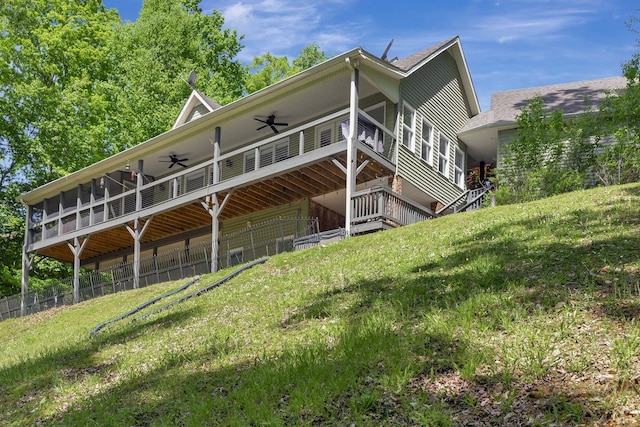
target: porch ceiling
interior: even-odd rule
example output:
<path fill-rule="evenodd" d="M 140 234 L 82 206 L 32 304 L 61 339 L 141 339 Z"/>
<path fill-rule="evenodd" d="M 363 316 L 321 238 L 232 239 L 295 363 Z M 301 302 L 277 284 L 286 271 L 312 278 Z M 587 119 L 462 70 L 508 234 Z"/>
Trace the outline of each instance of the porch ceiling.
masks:
<path fill-rule="evenodd" d="M 346 180 L 344 172 L 329 158 L 318 163 L 249 185 L 235 189 L 219 216 L 221 221 L 249 214 L 280 205 L 337 191 L 345 188 Z M 198 199 L 191 204 L 158 214 L 153 217 L 141 240 L 142 244 L 164 240 L 183 235 L 196 230 L 211 226 L 211 218 Z M 123 224 L 117 224 L 115 219 L 114 227 L 91 235 L 80 258 L 84 263 L 91 262 L 92 258 L 103 258 L 110 253 L 115 257 L 120 256 L 124 253 L 133 253 L 133 239 Z M 382 164 L 371 159 L 357 177 L 357 184 L 361 184 L 393 173 Z M 38 250 L 37 254 L 64 261 L 73 262 L 73 256 L 66 242 Z M 336 158 L 342 165 L 346 164 L 346 154 Z M 368 157 L 363 153 L 358 152 L 359 164 Z M 220 204 L 227 194 L 222 192 L 218 197 Z"/>
<path fill-rule="evenodd" d="M 294 87 L 290 91 L 276 95 L 259 103 L 252 103 L 241 109 L 230 108 L 220 112 L 214 111 L 193 122 L 182 126 L 190 126 L 200 122 L 200 126 L 194 126 L 194 130 L 177 138 L 171 138 L 172 130 L 152 144 L 153 148 L 143 153 L 124 158 L 117 167 L 122 170 L 128 162 L 134 170 L 139 160 L 143 161 L 144 173 L 157 179 L 174 171 L 177 166 L 168 169 L 169 154 L 173 154 L 189 159 L 183 163 L 191 166 L 212 158 L 213 149 L 214 129 L 219 126 L 221 130 L 220 147 L 223 154 L 253 142 L 271 137 L 275 134 L 268 126 L 258 130 L 263 124 L 254 118 L 266 119 L 270 115 L 275 115 L 276 122 L 285 122 L 289 126 L 277 126 L 278 130 L 282 132 L 348 106 L 350 89 L 350 73 L 342 72 L 311 83 L 303 87 Z M 377 89 L 367 79 L 360 79 L 359 94 L 362 99 L 377 93 Z M 122 153 L 117 156 L 126 155 Z"/>

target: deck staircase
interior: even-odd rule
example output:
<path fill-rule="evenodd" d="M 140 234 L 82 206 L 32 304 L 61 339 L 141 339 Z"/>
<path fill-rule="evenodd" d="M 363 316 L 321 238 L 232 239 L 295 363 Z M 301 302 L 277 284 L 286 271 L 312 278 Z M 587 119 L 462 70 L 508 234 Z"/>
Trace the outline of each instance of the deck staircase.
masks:
<path fill-rule="evenodd" d="M 490 185 L 466 191 L 447 205 L 444 206 L 435 212 L 439 215 L 446 214 L 448 210 L 453 213 L 457 213 L 471 211 L 481 209 L 487 196 L 490 191 L 494 190 L 494 186 Z"/>

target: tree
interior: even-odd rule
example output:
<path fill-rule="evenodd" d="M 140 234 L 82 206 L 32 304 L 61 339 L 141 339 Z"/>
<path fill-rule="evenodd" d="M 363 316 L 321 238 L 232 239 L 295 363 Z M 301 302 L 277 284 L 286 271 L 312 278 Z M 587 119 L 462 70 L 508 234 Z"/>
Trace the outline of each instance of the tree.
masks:
<path fill-rule="evenodd" d="M 235 31 L 222 29 L 223 17 L 218 11 L 204 15 L 197 0 L 145 0 L 139 21 L 123 25 L 116 11 L 106 9 L 100 0 L 5 0 L 0 8 L 0 203 L 0 235 L 5 243 L 0 249 L 0 290 L 14 288 L 19 276 L 24 225 L 24 209 L 14 200 L 19 194 L 98 161 L 169 129 L 191 89 L 184 81 L 192 69 L 198 72 L 197 89 L 213 96 L 219 103 L 229 102 L 244 94 L 244 67 L 234 58 L 242 47 Z M 38 283 L 39 268 L 49 270 L 59 267 L 39 262 L 31 277 Z M 6 279 L 13 274 L 14 280 Z"/>
<path fill-rule="evenodd" d="M 222 104 L 233 101 L 242 95 L 244 86 L 244 70 L 240 62 L 234 59 L 242 47 L 240 40 L 235 31 L 221 29 L 225 19 L 219 12 L 214 10 L 211 14 L 204 14 L 195 0 L 187 1 L 145 0 L 137 22 L 124 24 L 116 29 L 115 56 L 118 67 L 113 76 L 115 86 L 121 90 L 115 99 L 122 113 L 111 118 L 112 127 L 119 130 L 120 139 L 117 151 L 129 147 L 168 130 L 177 116 L 184 101 L 192 90 L 185 82 L 191 70 L 197 73 L 196 88 Z"/>
<path fill-rule="evenodd" d="M 286 56 L 280 57 L 276 57 L 268 52 L 253 59 L 250 65 L 246 66 L 246 89 L 247 93 L 252 93 L 257 91 L 315 65 L 327 59 L 327 56 L 321 51 L 316 43 L 312 43 L 301 50 L 299 56 L 290 63 Z"/>
<path fill-rule="evenodd" d="M 598 162 L 598 176 L 604 185 L 618 184 L 636 181 L 640 180 L 640 54 L 635 54 L 632 59 L 622 66 L 623 75 L 627 81 L 625 89 L 619 92 L 610 92 L 601 106 L 600 111 L 603 117 L 601 125 L 601 134 L 612 137 L 612 141 L 605 149 Z"/>
<path fill-rule="evenodd" d="M 593 139 L 593 124 L 594 116 L 585 101 L 585 113 L 578 117 L 566 120 L 561 110 L 547 111 L 542 97 L 533 97 L 516 117 L 517 137 L 506 145 L 502 166 L 497 169 L 499 188 L 497 197 L 501 203 L 522 202 L 571 191 L 588 186 L 590 173 L 593 169 L 598 138 Z"/>
<path fill-rule="evenodd" d="M 108 130 L 100 120 L 109 110 L 109 76 L 113 69 L 110 54 L 113 26 L 119 22 L 118 14 L 106 10 L 99 0 L 66 1 L 60 0 L 5 0 L 0 8 L 0 170 L 0 232 L 4 243 L 0 249 L 1 279 L 5 288 L 13 286 L 7 275 L 19 269 L 23 234 L 24 212 L 14 199 L 20 193 L 105 157 Z"/>

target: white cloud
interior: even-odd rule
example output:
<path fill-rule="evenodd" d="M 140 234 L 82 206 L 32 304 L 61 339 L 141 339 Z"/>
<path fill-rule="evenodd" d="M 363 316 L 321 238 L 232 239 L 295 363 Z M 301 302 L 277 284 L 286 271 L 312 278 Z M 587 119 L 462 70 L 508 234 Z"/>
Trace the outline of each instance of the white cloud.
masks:
<path fill-rule="evenodd" d="M 500 43 L 509 42 L 516 40 L 539 38 L 552 39 L 556 38 L 572 27 L 583 24 L 588 21 L 589 12 L 580 10 L 546 11 L 531 11 L 523 10 L 518 12 L 505 15 L 486 16 L 481 23 L 475 25 L 476 33 L 474 38 L 496 41 Z"/>
<path fill-rule="evenodd" d="M 225 27 L 235 29 L 240 34 L 244 35 L 243 43 L 245 47 L 238 58 L 243 61 L 250 61 L 253 57 L 269 52 L 278 56 L 286 55 L 294 58 L 302 48 L 314 42 L 318 43 L 321 49 L 328 53 L 338 53 L 352 47 L 353 33 L 350 27 L 331 25 L 331 14 L 339 10 L 343 0 L 310 0 L 306 1 L 294 0 L 255 0 L 214 2 L 210 0 L 204 3 L 206 7 L 219 9 L 225 18 Z"/>

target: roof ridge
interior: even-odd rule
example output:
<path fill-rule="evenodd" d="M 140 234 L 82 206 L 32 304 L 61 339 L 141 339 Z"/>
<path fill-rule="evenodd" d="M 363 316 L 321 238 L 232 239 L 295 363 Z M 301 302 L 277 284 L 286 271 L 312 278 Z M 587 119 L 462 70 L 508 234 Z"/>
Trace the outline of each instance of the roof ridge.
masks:
<path fill-rule="evenodd" d="M 405 57 L 391 62 L 391 64 L 405 71 L 407 71 L 411 69 L 445 46 L 460 38 L 456 35 L 448 39 L 435 44 L 409 55 Z"/>

